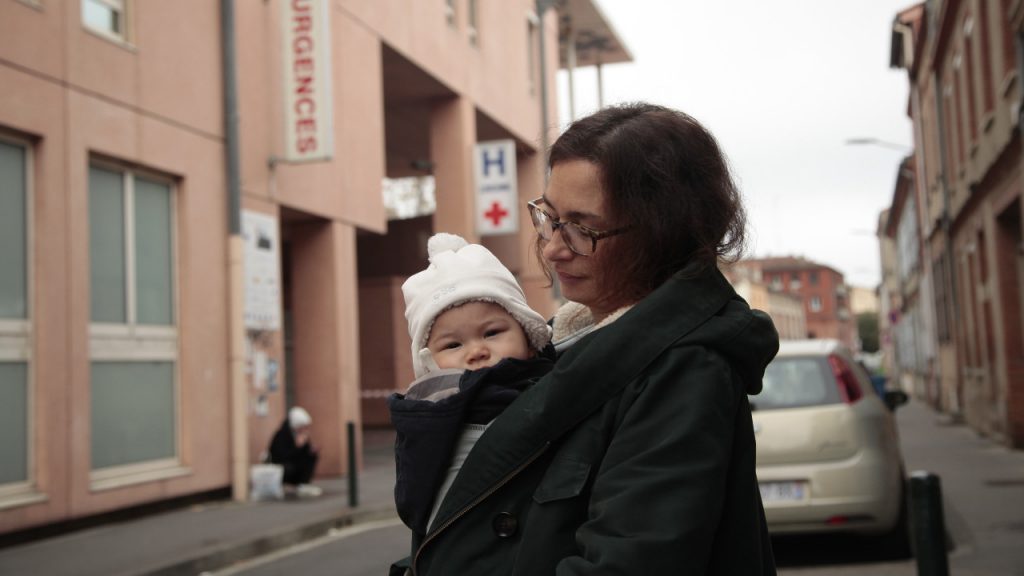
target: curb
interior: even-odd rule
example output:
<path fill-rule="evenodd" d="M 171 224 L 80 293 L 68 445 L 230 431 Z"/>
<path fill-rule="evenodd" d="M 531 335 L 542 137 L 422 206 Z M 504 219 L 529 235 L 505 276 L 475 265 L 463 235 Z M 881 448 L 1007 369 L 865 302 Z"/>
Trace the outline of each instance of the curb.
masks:
<path fill-rule="evenodd" d="M 346 511 L 333 518 L 313 522 L 302 526 L 294 527 L 244 542 L 226 544 L 173 564 L 137 572 L 138 576 L 189 576 L 222 569 L 237 563 L 274 552 L 327 534 L 330 530 L 348 527 L 358 523 L 395 517 L 394 508 L 376 508 L 366 510 Z"/>

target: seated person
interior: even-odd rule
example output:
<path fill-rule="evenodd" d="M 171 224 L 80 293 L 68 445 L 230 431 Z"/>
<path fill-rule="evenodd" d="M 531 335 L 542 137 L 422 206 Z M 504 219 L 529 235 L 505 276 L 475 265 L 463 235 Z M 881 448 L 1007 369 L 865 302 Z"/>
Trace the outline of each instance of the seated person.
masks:
<path fill-rule="evenodd" d="M 270 463 L 283 465 L 283 483 L 287 492 L 303 497 L 318 497 L 322 492 L 320 488 L 311 484 L 318 458 L 318 451 L 310 442 L 310 427 L 312 420 L 308 412 L 300 407 L 292 407 L 287 417 L 273 437 L 269 451 Z"/>

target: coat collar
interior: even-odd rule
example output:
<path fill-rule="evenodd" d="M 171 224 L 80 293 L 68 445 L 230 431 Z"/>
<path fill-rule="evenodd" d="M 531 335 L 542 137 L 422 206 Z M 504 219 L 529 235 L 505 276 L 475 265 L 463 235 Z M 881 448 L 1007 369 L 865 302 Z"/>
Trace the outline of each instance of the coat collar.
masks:
<path fill-rule="evenodd" d="M 668 347 L 706 322 L 736 296 L 735 292 L 717 269 L 698 274 L 688 267 L 674 276 L 632 308 L 607 329 L 597 330 L 583 337 L 560 357 L 553 371 L 515 401 L 492 424 L 467 457 L 462 470 L 472 470 L 474 474 L 460 474 L 451 487 L 437 515 L 434 526 L 443 526 L 459 510 L 487 496 L 488 492 L 616 395 Z"/>

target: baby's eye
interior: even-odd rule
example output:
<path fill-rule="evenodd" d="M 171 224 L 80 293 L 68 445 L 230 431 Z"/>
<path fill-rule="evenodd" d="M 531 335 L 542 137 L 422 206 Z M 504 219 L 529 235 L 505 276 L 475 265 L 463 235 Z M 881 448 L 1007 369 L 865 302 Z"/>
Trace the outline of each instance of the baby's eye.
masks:
<path fill-rule="evenodd" d="M 460 344 L 461 343 L 454 341 L 446 343 L 442 346 L 442 350 L 449 350 L 459 348 Z"/>
<path fill-rule="evenodd" d="M 506 330 L 503 328 L 492 328 L 485 331 L 485 337 L 492 337 L 500 334 Z"/>

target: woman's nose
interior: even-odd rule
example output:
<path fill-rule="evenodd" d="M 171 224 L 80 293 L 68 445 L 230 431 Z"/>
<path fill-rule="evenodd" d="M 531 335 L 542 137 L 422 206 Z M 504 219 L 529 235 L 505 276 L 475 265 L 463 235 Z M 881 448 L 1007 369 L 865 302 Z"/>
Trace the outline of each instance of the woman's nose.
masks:
<path fill-rule="evenodd" d="M 560 261 L 569 259 L 573 256 L 573 252 L 569 248 L 564 239 L 562 229 L 557 229 L 553 231 L 551 238 L 547 241 L 542 250 L 542 255 L 546 261 Z"/>

